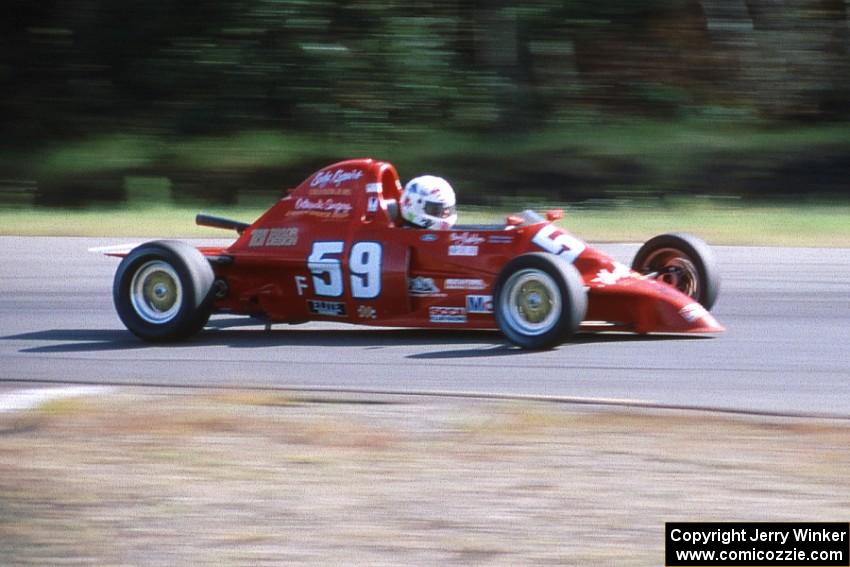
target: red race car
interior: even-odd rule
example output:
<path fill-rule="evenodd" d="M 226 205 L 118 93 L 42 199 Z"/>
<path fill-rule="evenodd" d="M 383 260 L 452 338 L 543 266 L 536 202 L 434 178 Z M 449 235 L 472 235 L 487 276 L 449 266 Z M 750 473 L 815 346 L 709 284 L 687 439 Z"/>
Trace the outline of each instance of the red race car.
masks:
<path fill-rule="evenodd" d="M 553 224 L 562 214 L 552 210 L 543 217 L 532 211 L 511 215 L 499 225 L 459 225 L 448 231 L 407 227 L 398 214 L 401 183 L 393 165 L 368 158 L 337 163 L 315 173 L 251 224 L 198 214 L 198 224 L 236 230 L 240 236 L 228 247 L 195 247 L 180 241 L 152 241 L 115 256 L 124 256 L 114 279 L 113 296 L 118 315 L 129 330 L 146 341 L 182 340 L 202 330 L 212 313 L 242 314 L 273 323 L 298 323 L 314 320 L 398 327 L 499 329 L 509 341 L 523 348 L 540 349 L 555 346 L 578 331 L 611 330 L 641 333 L 713 333 L 725 330 L 709 312 L 717 297 L 719 281 L 712 252 L 704 242 L 687 234 L 664 234 L 643 244 L 630 269 Z"/>

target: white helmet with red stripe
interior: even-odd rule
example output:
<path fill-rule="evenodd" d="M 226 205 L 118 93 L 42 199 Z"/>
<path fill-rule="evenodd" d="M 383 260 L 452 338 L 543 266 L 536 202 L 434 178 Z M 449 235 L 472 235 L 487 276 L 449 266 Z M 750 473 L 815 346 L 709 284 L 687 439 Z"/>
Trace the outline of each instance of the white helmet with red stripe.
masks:
<path fill-rule="evenodd" d="M 408 222 L 423 228 L 443 230 L 452 228 L 457 220 L 456 205 L 456 196 L 450 184 L 443 178 L 430 175 L 415 177 L 407 183 L 401 196 L 400 208 L 403 219 Z"/>

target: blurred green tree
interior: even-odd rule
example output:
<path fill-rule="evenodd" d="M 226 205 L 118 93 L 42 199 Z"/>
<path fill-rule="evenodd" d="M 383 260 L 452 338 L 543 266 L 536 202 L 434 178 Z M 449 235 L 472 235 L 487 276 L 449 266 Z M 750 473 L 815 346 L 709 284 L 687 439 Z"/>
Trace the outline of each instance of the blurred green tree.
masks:
<path fill-rule="evenodd" d="M 850 118 L 850 30 L 846 0 L 595 0 L 529 0 L 520 4 L 501 0 L 361 0 L 128 0 L 118 3 L 111 0 L 5 0 L 0 21 L 0 147 L 18 151 L 122 133 L 164 139 L 230 135 L 243 131 L 301 132 L 325 139 L 345 130 L 367 140 L 389 140 L 403 133 L 431 132 L 530 133 L 592 123 L 600 116 L 642 119 L 708 115 L 732 120 L 747 116 L 772 121 L 804 120 L 825 123 Z"/>

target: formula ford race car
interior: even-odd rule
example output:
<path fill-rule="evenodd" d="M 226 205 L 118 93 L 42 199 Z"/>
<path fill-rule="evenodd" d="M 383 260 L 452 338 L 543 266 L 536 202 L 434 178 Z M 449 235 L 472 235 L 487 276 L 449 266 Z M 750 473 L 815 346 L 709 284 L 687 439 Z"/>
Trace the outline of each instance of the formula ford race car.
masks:
<path fill-rule="evenodd" d="M 146 341 L 182 340 L 202 330 L 212 313 L 242 314 L 271 323 L 299 323 L 315 320 L 395 327 L 497 329 L 513 344 L 530 349 L 552 348 L 578 331 L 627 331 L 637 333 L 713 333 L 725 330 L 709 312 L 717 297 L 719 281 L 713 255 L 706 243 L 687 234 L 665 234 L 649 240 L 639 250 L 630 269 L 553 224 L 563 213 L 550 210 L 545 217 L 531 211 L 509 216 L 499 225 L 460 225 L 451 230 L 430 230 L 405 226 L 398 213 L 401 183 L 393 165 L 368 158 L 333 164 L 313 174 L 252 224 L 199 214 L 197 224 L 235 230 L 240 236 L 228 247 L 195 247 L 180 241 L 152 241 L 128 251 L 107 253 L 123 258 L 114 279 L 113 296 L 118 315 L 129 330 Z"/>

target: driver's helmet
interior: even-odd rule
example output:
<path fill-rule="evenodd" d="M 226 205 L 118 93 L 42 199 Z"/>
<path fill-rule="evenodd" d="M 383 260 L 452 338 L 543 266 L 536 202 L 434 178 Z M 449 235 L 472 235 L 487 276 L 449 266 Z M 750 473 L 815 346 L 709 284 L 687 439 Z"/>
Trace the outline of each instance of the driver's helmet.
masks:
<path fill-rule="evenodd" d="M 450 184 L 444 178 L 428 175 L 424 175 L 410 180 L 406 185 L 402 193 L 400 205 L 402 218 L 409 223 L 424 228 L 442 230 L 451 229 L 457 220 L 456 205 L 456 196 Z"/>

